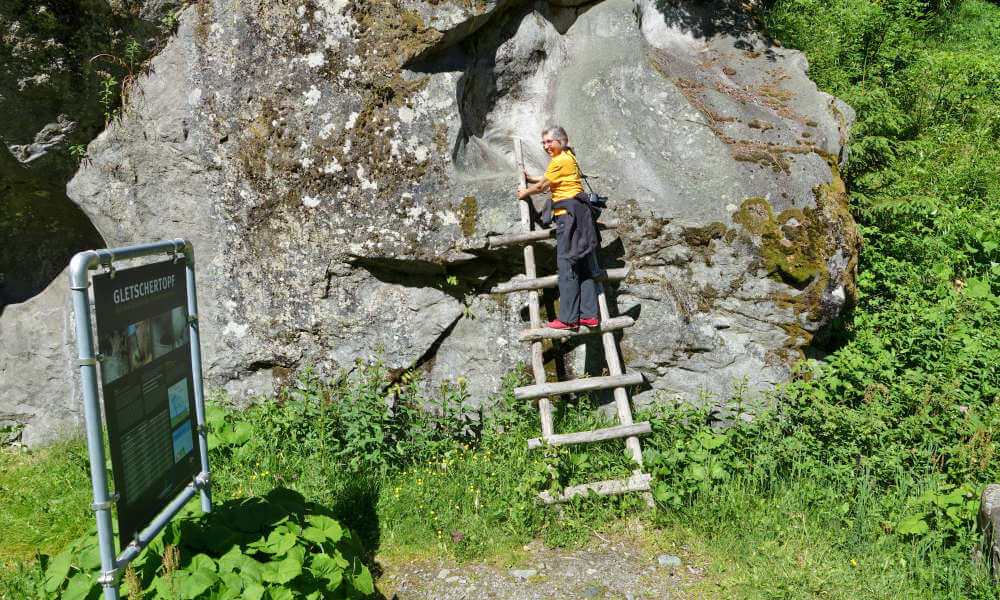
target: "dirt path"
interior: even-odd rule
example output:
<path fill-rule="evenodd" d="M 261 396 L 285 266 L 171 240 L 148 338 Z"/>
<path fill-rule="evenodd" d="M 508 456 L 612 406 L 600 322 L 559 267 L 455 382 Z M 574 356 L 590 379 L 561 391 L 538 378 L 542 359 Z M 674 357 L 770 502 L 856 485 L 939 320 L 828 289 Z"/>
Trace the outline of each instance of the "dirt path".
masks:
<path fill-rule="evenodd" d="M 702 579 L 702 569 L 696 564 L 688 564 L 674 555 L 657 553 L 644 547 L 636 537 L 597 541 L 589 549 L 570 551 L 547 548 L 538 540 L 526 546 L 506 561 L 485 560 L 480 563 L 458 564 L 452 560 L 402 559 L 394 563 L 381 561 L 384 571 L 378 582 L 378 587 L 388 600 L 449 600 L 496 599 L 519 600 L 568 599 L 605 599 L 650 600 L 691 598 L 686 589 Z"/>

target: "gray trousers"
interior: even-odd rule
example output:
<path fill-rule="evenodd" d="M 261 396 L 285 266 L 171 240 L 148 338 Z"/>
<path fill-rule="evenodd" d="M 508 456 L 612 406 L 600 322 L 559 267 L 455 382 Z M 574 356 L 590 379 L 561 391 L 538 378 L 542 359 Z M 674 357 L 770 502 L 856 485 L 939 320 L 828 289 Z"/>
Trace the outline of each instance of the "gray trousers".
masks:
<path fill-rule="evenodd" d="M 565 220 L 561 216 L 555 218 L 556 225 L 558 282 L 560 293 L 558 315 L 559 321 L 568 324 L 576 323 L 580 318 L 597 318 L 599 314 L 597 295 L 603 290 L 602 285 L 594 279 L 604 273 L 599 267 L 594 251 L 573 265 L 565 257 L 569 240 L 564 233 Z"/>

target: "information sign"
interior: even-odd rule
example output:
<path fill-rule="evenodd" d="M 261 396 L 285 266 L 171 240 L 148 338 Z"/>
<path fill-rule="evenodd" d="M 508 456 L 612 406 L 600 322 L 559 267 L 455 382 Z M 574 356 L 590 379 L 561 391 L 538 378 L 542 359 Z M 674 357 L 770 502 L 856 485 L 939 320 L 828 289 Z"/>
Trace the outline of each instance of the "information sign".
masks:
<path fill-rule="evenodd" d="M 171 260 L 94 276 L 93 283 L 99 352 L 104 356 L 100 363 L 105 416 L 117 500 L 118 536 L 122 549 L 142 529 L 199 473 L 200 465 L 196 444 L 194 386 L 188 325 L 187 293 L 184 262 Z"/>

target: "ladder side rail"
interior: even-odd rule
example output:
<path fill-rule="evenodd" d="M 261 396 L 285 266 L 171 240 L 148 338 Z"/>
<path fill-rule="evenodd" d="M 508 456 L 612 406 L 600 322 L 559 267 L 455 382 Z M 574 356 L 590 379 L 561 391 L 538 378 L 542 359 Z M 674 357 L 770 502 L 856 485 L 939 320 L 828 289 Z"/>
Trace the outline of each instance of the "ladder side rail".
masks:
<path fill-rule="evenodd" d="M 604 348 L 606 362 L 611 376 L 619 376 L 623 374 L 622 366 L 613 333 L 605 331 L 602 335 L 602 344 Z M 633 419 L 626 389 L 622 387 L 616 387 L 613 392 L 620 425 L 633 425 Z M 634 471 L 637 475 L 641 472 L 642 464 L 642 452 L 638 437 L 629 435 L 626 439 L 626 446 L 632 453 L 633 460 L 637 463 L 637 467 Z M 602 321 L 611 320 L 604 291 L 598 295 L 600 317 Z"/>
<path fill-rule="evenodd" d="M 544 367 L 542 342 L 539 340 L 531 344 L 531 358 L 533 375 L 536 384 L 543 384 L 546 380 Z M 553 420 L 551 404 L 548 398 L 544 397 L 538 399 L 538 404 L 543 436 L 553 435 Z M 537 290 L 529 290 L 528 297 L 530 324 L 533 329 L 541 327 L 539 295 Z M 522 148 L 520 139 L 514 138 L 514 145 L 515 161 L 519 171 L 518 175 L 521 188 L 527 188 L 527 181 L 524 172 L 524 162 Z M 537 278 L 536 266 L 533 245 L 527 244 L 523 250 L 526 277 L 530 279 Z M 528 198 L 519 202 L 522 231 L 526 233 L 531 231 L 530 212 L 528 202 L 532 201 Z"/>

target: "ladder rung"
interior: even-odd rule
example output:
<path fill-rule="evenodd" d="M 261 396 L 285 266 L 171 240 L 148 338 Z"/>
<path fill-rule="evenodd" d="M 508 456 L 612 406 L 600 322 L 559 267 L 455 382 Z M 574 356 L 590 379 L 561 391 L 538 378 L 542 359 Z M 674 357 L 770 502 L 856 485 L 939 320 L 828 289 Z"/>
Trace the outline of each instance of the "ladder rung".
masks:
<path fill-rule="evenodd" d="M 634 325 L 634 318 L 626 316 L 622 316 L 609 319 L 600 323 L 598 327 L 579 326 L 577 330 L 543 328 L 522 330 L 517 339 L 522 342 L 531 342 L 546 339 L 559 339 L 584 335 L 595 334 L 620 330 Z"/>
<path fill-rule="evenodd" d="M 558 275 L 549 276 L 531 279 L 515 279 L 499 284 L 492 289 L 490 293 L 501 294 L 535 289 L 552 288 L 557 287 L 558 281 Z M 625 266 L 627 267 L 607 269 L 605 276 L 596 279 L 600 281 L 615 281 L 625 279 L 628 275 L 630 270 L 630 266 Z"/>
<path fill-rule="evenodd" d="M 545 383 L 515 388 L 514 392 L 516 400 L 524 400 L 577 392 L 584 392 L 642 384 L 643 380 L 642 374 L 638 372 L 633 372 L 622 375 L 585 378 L 561 382 Z"/>
<path fill-rule="evenodd" d="M 651 474 L 641 473 L 625 479 L 609 480 L 596 482 L 564 488 L 557 497 L 553 497 L 548 491 L 541 492 L 539 496 L 545 503 L 549 504 L 557 502 L 564 502 L 578 495 L 587 494 L 589 490 L 593 490 L 597 495 L 601 496 L 640 491 L 648 491 L 650 488 Z"/>
<path fill-rule="evenodd" d="M 638 423 L 615 426 L 601 429 L 564 434 L 557 434 L 542 438 L 529 439 L 527 444 L 529 449 L 541 448 L 546 443 L 551 446 L 555 446 L 594 442 L 646 434 L 651 433 L 651 424 L 647 421 Z"/>
<path fill-rule="evenodd" d="M 538 229 L 533 231 L 502 235 L 489 236 L 487 239 L 487 247 L 491 249 L 504 246 L 543 240 L 554 236 L 555 228 L 548 229 Z M 614 220 L 604 222 L 598 222 L 598 229 L 617 229 L 618 222 Z"/>

